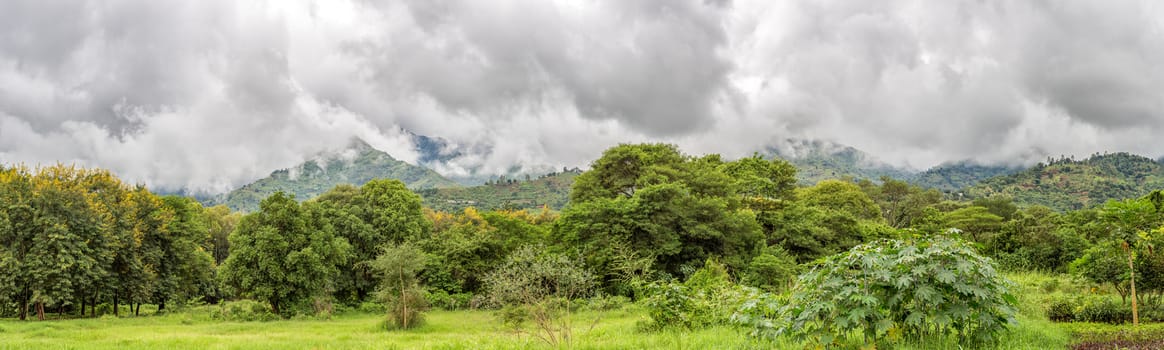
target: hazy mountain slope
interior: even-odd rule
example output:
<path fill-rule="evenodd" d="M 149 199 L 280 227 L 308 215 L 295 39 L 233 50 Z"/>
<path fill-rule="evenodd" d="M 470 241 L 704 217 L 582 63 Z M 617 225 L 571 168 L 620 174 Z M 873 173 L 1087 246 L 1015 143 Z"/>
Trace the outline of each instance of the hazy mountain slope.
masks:
<path fill-rule="evenodd" d="M 418 191 L 424 199 L 425 206 L 442 211 L 456 212 L 471 206 L 482 210 L 501 209 L 532 209 L 547 206 L 551 209 L 558 210 L 564 207 L 568 202 L 570 189 L 576 176 L 581 172 L 577 169 L 549 174 L 527 180 L 522 175 L 516 179 L 501 179 L 492 181 L 488 184 L 472 187 L 427 189 Z"/>
<path fill-rule="evenodd" d="M 802 185 L 812 185 L 822 180 L 849 177 L 856 179 L 867 179 L 876 181 L 884 176 L 905 180 L 910 178 L 914 175 L 911 171 L 894 167 L 879 161 L 874 157 L 853 147 L 819 141 L 789 140 L 786 147 L 767 147 L 763 153 L 768 157 L 775 156 L 785 159 L 797 167 L 797 178 Z"/>
<path fill-rule="evenodd" d="M 1095 155 L 1087 159 L 1078 161 L 1064 158 L 1039 164 L 1024 171 L 985 180 L 967 190 L 967 196 L 974 198 L 999 194 L 1012 197 L 1017 203 L 1029 205 L 1043 205 L 1059 210 L 1067 210 L 1091 207 L 1104 203 L 1108 200 L 1138 197 L 1159 189 L 1164 189 L 1164 166 L 1159 162 L 1146 157 L 1124 153 Z"/>
<path fill-rule="evenodd" d="M 958 191 L 977 184 L 981 181 L 998 176 L 1009 175 L 1025 169 L 1017 167 L 980 165 L 968 162 L 960 162 L 940 165 L 915 175 L 910 179 L 911 183 L 921 187 L 937 189 L 944 192 Z"/>
<path fill-rule="evenodd" d="M 427 168 L 409 164 L 395 159 L 388 154 L 375 149 L 360 141 L 354 141 L 353 146 L 343 152 L 318 160 L 308 161 L 293 168 L 274 171 L 271 175 L 235 190 L 207 201 L 207 204 L 225 204 L 233 210 L 254 211 L 261 200 L 278 191 L 294 194 L 297 199 L 304 200 L 315 197 L 339 184 L 348 184 L 361 185 L 375 178 L 388 178 L 400 180 L 412 189 L 455 187 L 460 185 Z"/>

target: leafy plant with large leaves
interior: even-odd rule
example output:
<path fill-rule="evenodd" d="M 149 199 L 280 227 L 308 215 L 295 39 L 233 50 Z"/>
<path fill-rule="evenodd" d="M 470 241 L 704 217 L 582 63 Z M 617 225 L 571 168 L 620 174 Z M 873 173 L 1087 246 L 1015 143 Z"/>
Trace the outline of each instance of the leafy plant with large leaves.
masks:
<path fill-rule="evenodd" d="M 991 260 L 980 255 L 964 241 L 944 236 L 930 236 L 906 240 L 882 240 L 857 246 L 846 252 L 825 258 L 809 271 L 801 275 L 786 302 L 769 295 L 758 296 L 744 303 L 734 317 L 735 322 L 752 327 L 754 335 L 774 338 L 785 335 L 826 345 L 856 331 L 863 336 L 866 343 L 897 336 L 917 338 L 941 336 L 957 336 L 961 344 L 986 344 L 996 339 L 999 333 L 1015 322 L 1016 300 L 1010 293 L 1011 283 L 996 271 Z"/>

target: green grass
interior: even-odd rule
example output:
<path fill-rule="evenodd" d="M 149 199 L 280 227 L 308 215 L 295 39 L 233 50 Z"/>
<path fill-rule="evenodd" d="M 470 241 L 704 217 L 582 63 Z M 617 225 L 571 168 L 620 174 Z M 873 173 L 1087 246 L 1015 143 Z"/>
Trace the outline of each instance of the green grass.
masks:
<path fill-rule="evenodd" d="M 228 322 L 211 319 L 209 306 L 160 316 L 62 320 L 41 322 L 0 319 L 0 349 L 295 349 L 549 349 L 553 348 L 535 337 L 504 328 L 490 311 L 434 311 L 426 314 L 426 324 L 420 328 L 406 331 L 384 331 L 382 315 L 353 312 L 339 315 L 330 320 L 301 319 L 266 322 Z M 1054 323 L 1045 319 L 1043 305 L 1051 295 L 1104 292 L 1094 286 L 1076 281 L 1067 276 L 1036 273 L 1011 273 L 1006 276 L 1012 280 L 1020 302 L 1018 324 L 1003 335 L 1000 342 L 992 347 L 999 349 L 1063 349 L 1081 341 L 1148 340 L 1164 338 L 1164 323 L 1144 324 L 1138 330 L 1129 325 L 1114 325 L 1083 323 Z M 805 349 L 804 345 L 785 339 L 775 343 L 759 342 L 749 339 L 740 329 L 724 326 L 692 331 L 642 331 L 638 326 L 646 317 L 645 312 L 635 305 L 606 313 L 586 312 L 575 315 L 572 340 L 569 349 Z M 899 341 L 879 347 L 911 350 L 983 348 L 959 343 L 953 337 L 920 341 Z M 842 348 L 859 348 L 860 337 L 851 337 Z M 143 314 L 153 313 L 152 309 L 143 308 Z"/>
<path fill-rule="evenodd" d="M 204 310 L 156 316 L 23 322 L 10 319 L 0 320 L 0 349 L 273 349 L 551 349 L 548 345 L 534 337 L 504 329 L 489 311 L 435 311 L 427 314 L 426 324 L 422 328 L 406 331 L 384 331 L 381 327 L 382 318 L 378 315 L 357 313 L 341 315 L 329 320 L 290 320 L 267 322 L 227 322 L 211 320 Z M 749 339 L 739 330 L 729 327 L 715 327 L 701 330 L 648 332 L 639 330 L 637 324 L 646 316 L 633 307 L 625 310 L 602 313 L 586 312 L 574 317 L 573 349 L 797 349 L 804 347 L 790 341 L 759 343 Z M 1019 326 L 1004 336 L 1000 349 L 1064 349 L 1070 341 L 1068 329 L 1044 320 L 1022 317 Z M 911 342 L 893 345 L 900 349 L 958 349 L 958 343 L 950 339 L 935 339 L 923 343 Z M 596 317 L 602 317 L 598 323 L 591 322 Z"/>
<path fill-rule="evenodd" d="M 267 322 L 226 322 L 210 320 L 205 312 L 182 313 L 157 316 L 49 321 L 19 321 L 10 319 L 0 320 L 0 349 L 273 349 L 546 349 L 550 347 L 537 338 L 503 329 L 489 311 L 435 311 L 427 314 L 426 324 L 422 328 L 406 331 L 385 331 L 381 329 L 382 316 L 369 314 L 347 314 L 328 320 L 291 320 Z M 642 315 L 635 311 L 614 311 L 603 314 L 585 313 L 575 317 L 573 349 L 726 349 L 753 348 L 753 343 L 733 328 L 721 327 L 691 332 L 641 332 L 635 327 Z M 590 321 L 599 316 L 603 318 L 592 329 Z"/>

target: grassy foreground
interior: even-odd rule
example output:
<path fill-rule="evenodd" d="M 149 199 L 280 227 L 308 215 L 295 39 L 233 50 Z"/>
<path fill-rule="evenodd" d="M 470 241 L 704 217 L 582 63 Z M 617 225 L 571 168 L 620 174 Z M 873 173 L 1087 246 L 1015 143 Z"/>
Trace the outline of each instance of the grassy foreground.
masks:
<path fill-rule="evenodd" d="M 421 328 L 407 331 L 385 331 L 380 328 L 382 316 L 369 314 L 347 314 L 328 320 L 292 320 L 265 322 L 217 322 L 197 312 L 152 317 L 86 319 L 40 322 L 34 321 L 24 322 L 8 319 L 0 321 L 0 349 L 60 348 L 73 349 L 406 349 L 544 349 L 550 347 L 536 338 L 503 329 L 489 311 L 433 311 L 427 315 L 427 324 Z M 734 329 L 715 328 L 693 332 L 640 332 L 635 328 L 640 316 L 635 311 L 614 311 L 603 314 L 587 313 L 575 318 L 576 327 L 574 345 L 575 349 L 674 349 L 753 348 L 753 344 Z M 599 315 L 603 318 L 591 329 L 592 320 Z"/>
<path fill-rule="evenodd" d="M 338 316 L 331 320 L 290 320 L 266 322 L 226 322 L 211 320 L 206 312 L 192 311 L 160 316 L 22 322 L 10 319 L 0 320 L 0 349 L 305 349 L 547 349 L 551 347 L 534 337 L 503 329 L 489 311 L 435 311 L 428 314 L 427 324 L 418 330 L 386 332 L 380 328 L 381 315 L 355 313 Z M 728 326 L 695 331 L 646 332 L 638 330 L 636 324 L 645 316 L 632 308 L 627 310 L 598 313 L 584 313 L 575 317 L 574 349 L 760 349 L 781 348 L 800 349 L 804 346 L 788 342 L 760 343 L 750 340 L 741 332 Z M 1005 349 L 1064 349 L 1070 340 L 1066 328 L 1042 320 L 1023 319 L 1018 328 L 1011 330 L 999 347 Z M 958 349 L 956 341 L 936 340 L 920 344 L 894 344 L 895 349 Z M 591 322 L 596 317 L 602 317 L 598 323 Z"/>

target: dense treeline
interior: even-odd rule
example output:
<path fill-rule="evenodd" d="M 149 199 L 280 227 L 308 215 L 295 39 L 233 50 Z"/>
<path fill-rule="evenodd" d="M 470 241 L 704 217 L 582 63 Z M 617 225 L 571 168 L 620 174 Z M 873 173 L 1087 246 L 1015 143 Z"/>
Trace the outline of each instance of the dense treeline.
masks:
<path fill-rule="evenodd" d="M 603 295 L 647 298 L 665 281 L 705 281 L 677 288 L 706 288 L 709 275 L 772 292 L 786 291 L 803 267 L 870 241 L 953 234 L 1008 270 L 1034 270 L 1072 273 L 1130 295 L 1133 275 L 1140 299 L 1155 307 L 1164 291 L 1164 254 L 1153 254 L 1153 247 L 1163 246 L 1164 196 L 1158 192 L 1089 209 L 1061 213 L 1042 206 L 1021 207 L 1002 195 L 954 202 L 940 192 L 884 177 L 881 182 L 826 180 L 807 187 L 797 187 L 796 168 L 786 161 L 755 156 L 727 162 L 716 155 L 690 156 L 667 144 L 641 144 L 613 146 L 576 178 L 565 210 L 477 210 L 471 207 L 452 213 L 425 208 L 420 197 L 396 180 L 373 180 L 361 186 L 340 185 L 305 203 L 280 192 L 263 199 L 258 211 L 242 216 L 223 207 L 206 208 L 184 197 L 158 197 L 142 187 L 125 185 L 106 171 L 57 166 L 31 170 L 19 167 L 0 169 L 0 314 L 43 318 L 47 311 L 96 314 L 96 306 L 156 304 L 160 309 L 189 302 L 244 298 L 260 300 L 279 316 L 330 312 L 333 303 L 352 305 L 381 300 L 400 312 L 397 320 L 405 329 L 419 320 L 414 314 L 427 307 L 507 307 L 516 302 L 536 304 L 544 311 L 551 298 Z"/>
<path fill-rule="evenodd" d="M 232 230 L 237 217 L 221 208 L 206 209 L 192 199 L 181 197 L 159 197 L 140 186 L 127 186 L 107 171 L 53 165 L 32 171 L 22 167 L 0 169 L 0 292 L 0 300 L 5 307 L 0 313 L 26 319 L 31 313 L 43 320 L 46 312 L 74 312 L 95 314 L 97 304 L 110 303 L 117 314 L 120 304 L 128 304 L 136 314 L 142 303 L 156 304 L 161 311 L 169 304 L 196 299 L 216 302 L 221 296 L 215 281 L 215 258 L 227 255 L 222 239 Z"/>

